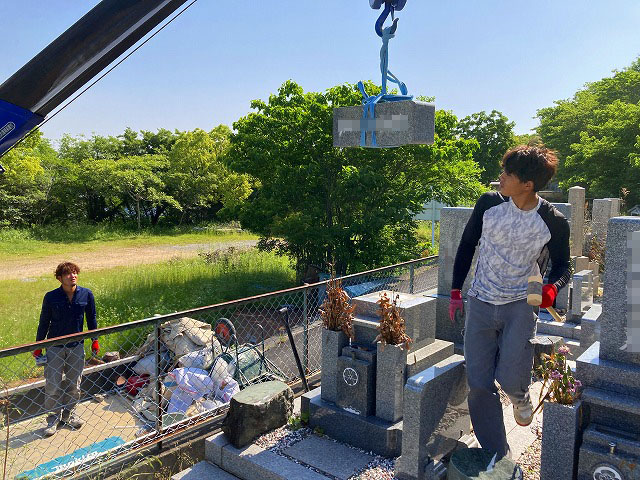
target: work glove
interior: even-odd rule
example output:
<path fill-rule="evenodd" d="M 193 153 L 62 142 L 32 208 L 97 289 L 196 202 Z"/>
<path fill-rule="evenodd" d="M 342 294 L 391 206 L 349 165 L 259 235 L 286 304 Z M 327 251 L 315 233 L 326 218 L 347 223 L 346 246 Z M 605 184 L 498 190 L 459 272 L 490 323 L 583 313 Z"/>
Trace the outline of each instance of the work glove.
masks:
<path fill-rule="evenodd" d="M 546 308 L 552 306 L 556 298 L 558 292 L 557 287 L 553 284 L 545 284 L 542 289 L 542 302 L 540 306 L 542 308 Z"/>
<path fill-rule="evenodd" d="M 97 355 L 100 349 L 98 340 L 96 339 L 97 340 L 93 340 L 91 348 L 92 350 L 93 355 Z"/>
<path fill-rule="evenodd" d="M 461 291 L 457 289 L 451 289 L 450 300 L 449 311 L 450 321 L 455 324 L 455 317 L 456 311 L 460 310 L 461 315 L 464 309 L 463 304 L 462 296 L 461 295 Z"/>
<path fill-rule="evenodd" d="M 32 354 L 34 358 L 37 358 L 41 356 L 42 354 L 42 349 L 36 349 Z"/>

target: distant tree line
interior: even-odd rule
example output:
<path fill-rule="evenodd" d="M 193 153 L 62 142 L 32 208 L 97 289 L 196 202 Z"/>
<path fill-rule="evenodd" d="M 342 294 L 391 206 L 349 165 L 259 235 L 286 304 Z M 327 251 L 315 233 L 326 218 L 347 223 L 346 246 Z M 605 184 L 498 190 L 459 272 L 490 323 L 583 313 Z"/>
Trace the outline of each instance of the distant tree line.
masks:
<path fill-rule="evenodd" d="M 598 82 L 590 83 L 569 99 L 538 111 L 541 126 L 532 134 L 514 136 L 514 123 L 499 111 L 479 112 L 459 120 L 451 111 L 437 110 L 435 144 L 428 146 L 408 146 L 392 149 L 339 149 L 332 146 L 332 114 L 334 106 L 361 105 L 361 96 L 355 85 L 343 84 L 321 92 L 306 92 L 293 81 L 287 81 L 266 100 L 251 101 L 252 112 L 233 123 L 233 130 L 223 124 L 211 130 L 138 132 L 128 128 L 119 136 L 63 137 L 56 149 L 37 132 L 1 159 L 7 171 L 0 178 L 0 228 L 71 222 L 126 222 L 139 226 L 194 224 L 205 221 L 239 219 L 243 226 L 261 235 L 260 247 L 293 256 L 301 273 L 311 264 L 324 268 L 331 262 L 339 274 L 407 259 L 419 255 L 414 217 L 431 198 L 452 205 L 472 204 L 501 171 L 500 160 L 506 150 L 518 143 L 542 143 L 557 150 L 561 162 L 558 176 L 562 189 L 582 184 L 591 196 L 628 196 L 627 203 L 640 203 L 640 60 L 636 60 L 630 67 Z M 369 83 L 366 91 L 379 91 L 379 87 Z"/>

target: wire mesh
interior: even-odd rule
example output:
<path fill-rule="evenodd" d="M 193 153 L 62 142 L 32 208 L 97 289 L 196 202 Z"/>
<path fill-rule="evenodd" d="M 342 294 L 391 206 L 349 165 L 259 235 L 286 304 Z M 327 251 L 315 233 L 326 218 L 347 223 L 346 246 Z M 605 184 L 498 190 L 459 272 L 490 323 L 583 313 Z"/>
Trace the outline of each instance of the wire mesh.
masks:
<path fill-rule="evenodd" d="M 5 478 L 57 478 L 72 475 L 174 433 L 189 429 L 225 412 L 232 396 L 247 385 L 277 379 L 292 384 L 301 380 L 301 370 L 306 375 L 317 373 L 321 367 L 321 322 L 319 308 L 325 297 L 326 285 L 325 281 L 315 284 L 132 322 L 0 351 L 0 406 L 2 418 Z M 424 292 L 437 286 L 437 257 L 430 257 L 341 278 L 343 287 L 351 298 L 383 290 L 411 293 Z M 47 364 L 35 363 L 32 352 L 40 347 L 46 351 Z M 100 356 L 91 355 L 89 338 L 99 336 Z M 300 361 L 299 369 L 287 331 L 287 324 Z"/>

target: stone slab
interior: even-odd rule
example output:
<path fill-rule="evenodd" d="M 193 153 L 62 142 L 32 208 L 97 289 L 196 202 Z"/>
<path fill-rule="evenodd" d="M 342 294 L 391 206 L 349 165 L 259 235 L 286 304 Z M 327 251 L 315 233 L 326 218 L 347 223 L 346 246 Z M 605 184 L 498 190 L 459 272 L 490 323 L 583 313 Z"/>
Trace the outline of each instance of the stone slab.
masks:
<path fill-rule="evenodd" d="M 563 338 L 564 337 L 538 333 L 534 338 L 529 340 L 530 343 L 534 345 L 534 368 L 541 365 L 541 355 L 544 354 L 550 355 L 555 350 L 556 352 L 558 348 L 563 345 Z"/>
<path fill-rule="evenodd" d="M 172 476 L 170 480 L 204 480 L 202 479 L 211 480 L 239 480 L 239 478 L 227 472 L 207 461 L 202 461 L 179 473 Z"/>
<path fill-rule="evenodd" d="M 321 386 L 303 395 L 302 410 L 307 409 L 311 428 L 320 427 L 329 437 L 386 457 L 399 457 L 402 441 L 402 421 L 395 423 L 387 422 L 374 416 L 364 417 L 350 413 L 329 402 L 323 401 L 321 397 Z"/>
<path fill-rule="evenodd" d="M 451 342 L 452 342 L 456 345 L 463 345 L 464 341 L 462 332 L 465 322 L 465 315 L 456 315 L 455 323 L 451 323 L 449 316 L 449 309 L 450 297 L 448 292 L 447 295 L 439 295 L 436 299 L 436 338 Z M 465 310 L 467 305 L 467 298 L 463 299 Z"/>
<path fill-rule="evenodd" d="M 465 207 L 444 207 L 440 213 L 440 230 L 439 245 L 438 268 L 438 294 L 450 296 L 454 262 L 463 232 L 470 217 L 473 209 Z M 470 270 L 464 283 L 462 290 L 463 297 L 465 297 L 472 280 L 477 257 L 477 249 L 476 249 Z M 439 337 L 449 340 L 449 338 Z"/>
<path fill-rule="evenodd" d="M 337 396 L 335 404 L 339 407 L 355 414 L 366 417 L 375 414 L 376 392 L 376 364 L 369 361 L 361 360 L 354 357 L 344 355 L 337 358 Z"/>
<path fill-rule="evenodd" d="M 564 337 L 580 340 L 581 336 L 581 325 L 567 322 L 558 322 L 552 319 L 548 320 L 544 317 L 539 316 L 537 323 L 537 331 L 539 334 L 543 334 Z"/>
<path fill-rule="evenodd" d="M 251 444 L 241 449 L 236 448 L 229 444 L 222 448 L 222 463 L 220 467 L 244 480 L 288 480 L 292 479 L 309 480 L 327 480 L 327 476 L 315 472 L 284 457 L 263 448 L 255 444 Z"/>
<path fill-rule="evenodd" d="M 378 311 L 380 306 L 376 303 L 380 299 L 382 294 L 386 293 L 389 298 L 392 299 L 399 295 L 397 304 L 401 315 L 405 321 L 406 333 L 412 340 L 412 350 L 426 341 L 431 343 L 435 337 L 436 325 L 435 327 L 436 302 L 433 298 L 420 295 L 388 291 L 374 292 L 369 294 L 354 298 L 353 301 L 357 315 L 369 318 L 373 317 L 379 319 Z"/>
<path fill-rule="evenodd" d="M 601 322 L 601 349 L 600 354 L 602 358 L 640 365 L 640 352 L 634 352 L 637 348 L 624 347 L 627 343 L 628 311 L 628 269 L 629 249 L 627 243 L 631 233 L 635 231 L 640 231 L 640 217 L 615 217 L 609 220 L 605 258 L 603 312 Z M 634 344 L 640 342 L 634 340 Z"/>
<path fill-rule="evenodd" d="M 582 416 L 582 405 L 579 399 L 574 405 L 563 405 L 553 402 L 545 402 L 544 407 L 541 453 L 540 480 L 574 479 L 577 463 L 577 457 L 576 453 L 579 446 L 579 432 Z"/>
<path fill-rule="evenodd" d="M 284 450 L 285 454 L 323 471 L 328 473 L 341 480 L 347 480 L 358 471 L 367 466 L 376 457 L 332 440 L 328 438 L 312 435 Z"/>
<path fill-rule="evenodd" d="M 591 480 L 595 478 L 615 478 L 615 476 L 605 476 L 602 470 L 613 467 L 621 477 L 627 480 L 640 480 L 640 470 L 637 466 L 640 455 L 640 438 L 636 435 L 631 435 L 626 432 L 620 432 L 593 424 L 584 429 L 583 442 L 579 454 L 577 480 Z M 615 450 L 613 454 L 610 453 L 610 443 L 615 443 Z"/>
<path fill-rule="evenodd" d="M 602 304 L 594 303 L 582 317 L 580 325 L 581 328 L 580 333 L 580 343 L 582 347 L 586 349 L 590 347 L 594 342 L 599 341 L 600 333 L 600 325 L 599 321 L 602 313 Z"/>
<path fill-rule="evenodd" d="M 470 432 L 470 420 L 466 398 L 468 390 L 463 356 L 454 355 L 409 378 L 405 387 L 402 447 L 402 456 L 396 461 L 396 477 L 401 478 L 424 478 L 424 466 L 431 460 L 439 460 L 458 446 L 457 439 Z"/>
<path fill-rule="evenodd" d="M 359 106 L 334 108 L 333 119 L 333 147 L 361 147 L 361 130 L 366 131 L 365 146 L 371 147 L 372 136 L 371 131 L 376 130 L 376 142 L 378 147 L 392 147 L 413 144 L 430 144 L 434 143 L 435 123 L 435 104 L 411 100 L 406 101 L 378 103 L 375 107 L 375 119 L 363 119 L 363 107 Z"/>
<path fill-rule="evenodd" d="M 381 380 L 376 382 L 375 403 L 375 413 L 377 417 L 390 422 L 397 422 L 402 418 L 403 412 L 403 391 L 406 378 L 407 362 L 407 352 L 402 346 L 388 345 L 384 345 L 378 342 L 377 357 L 376 378 Z"/>
<path fill-rule="evenodd" d="M 592 387 L 586 387 L 582 394 L 582 402 L 589 407 L 589 421 L 607 427 L 630 432 L 640 432 L 640 399 L 629 395 L 603 390 Z"/>
<path fill-rule="evenodd" d="M 576 366 L 576 376 L 585 386 L 589 386 L 617 393 L 630 395 L 640 398 L 640 366 L 633 364 L 604 359 L 600 358 L 600 342 L 595 342 L 577 359 Z"/>
<path fill-rule="evenodd" d="M 353 321 L 354 337 L 354 341 L 359 344 L 372 345 L 375 349 L 376 339 L 379 332 L 377 328 L 379 324 L 379 318 L 375 316 L 356 315 Z"/>
<path fill-rule="evenodd" d="M 348 337 L 342 332 L 338 332 L 332 331 L 322 328 L 322 346 L 321 350 L 322 354 L 321 383 L 324 385 L 323 398 L 328 401 L 335 402 L 337 397 L 337 358 L 342 354 L 342 350 L 349 342 Z"/>
<path fill-rule="evenodd" d="M 570 253 L 574 256 L 582 256 L 584 237 L 584 215 L 586 195 L 583 187 L 575 186 L 568 189 L 568 201 L 572 206 L 570 237 Z"/>
<path fill-rule="evenodd" d="M 407 371 L 406 376 L 408 378 L 429 367 L 449 357 L 454 354 L 454 343 L 437 339 L 434 342 L 412 352 L 407 355 Z"/>

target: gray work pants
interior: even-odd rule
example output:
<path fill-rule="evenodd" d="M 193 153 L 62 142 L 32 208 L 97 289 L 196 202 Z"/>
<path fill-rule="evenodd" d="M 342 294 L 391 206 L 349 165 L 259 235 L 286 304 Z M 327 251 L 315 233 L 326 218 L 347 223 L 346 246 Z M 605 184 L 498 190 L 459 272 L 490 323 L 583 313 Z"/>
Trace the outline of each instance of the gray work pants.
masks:
<path fill-rule="evenodd" d="M 464 351 L 469 388 L 468 405 L 475 434 L 481 446 L 486 449 L 498 453 L 497 459 L 507 454 L 508 446 L 503 418 L 503 411 L 495 381 L 497 380 L 514 405 L 526 405 L 529 401 L 529 390 L 533 360 L 533 347 L 528 340 L 535 337 L 537 317 L 532 307 L 522 300 L 502 305 L 492 305 L 470 296 L 467 304 L 464 340 Z"/>
<path fill-rule="evenodd" d="M 44 369 L 45 383 L 45 409 L 53 414 L 59 414 L 63 409 L 63 416 L 68 417 L 74 409 L 80 399 L 80 384 L 84 363 L 84 347 L 82 342 L 73 347 L 48 347 L 47 352 L 47 362 Z"/>

